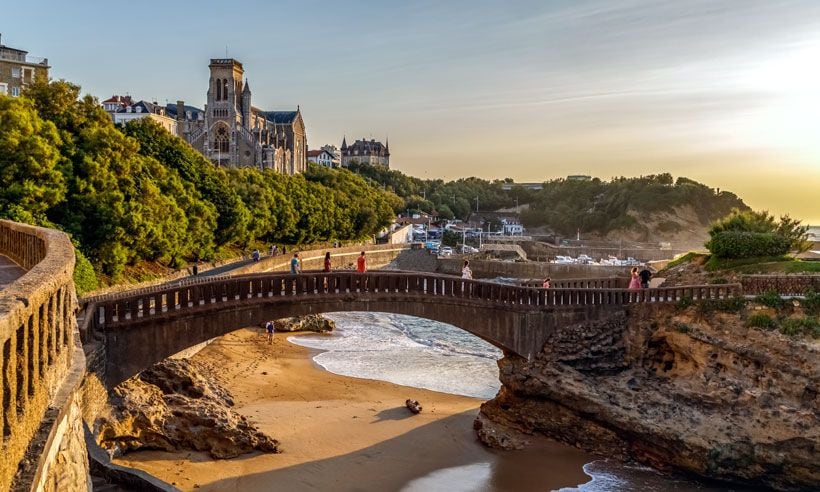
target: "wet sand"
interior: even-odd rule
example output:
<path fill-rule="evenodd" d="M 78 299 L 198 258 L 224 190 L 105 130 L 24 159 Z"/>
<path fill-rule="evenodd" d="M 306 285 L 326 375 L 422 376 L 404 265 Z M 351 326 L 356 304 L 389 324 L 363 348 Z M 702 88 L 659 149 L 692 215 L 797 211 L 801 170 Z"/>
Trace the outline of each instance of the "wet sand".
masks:
<path fill-rule="evenodd" d="M 274 344 L 268 345 L 261 331 L 245 329 L 226 335 L 193 357 L 211 367 L 213 373 L 234 395 L 237 411 L 255 422 L 259 429 L 281 442 L 282 454 L 255 453 L 228 460 L 213 460 L 206 453 L 145 451 L 128 454 L 116 462 L 142 469 L 184 490 L 217 491 L 401 491 L 408 483 L 442 469 L 472 465 L 458 473 L 436 473 L 435 486 L 425 481 L 423 490 L 546 491 L 589 481 L 581 467 L 594 458 L 578 450 L 542 438 L 528 451 L 500 452 L 487 449 L 477 441 L 471 425 L 482 400 L 401 386 L 385 382 L 339 376 L 320 369 L 310 358 L 315 352 L 285 341 L 288 335 L 277 334 Z M 424 408 L 422 413 L 414 416 L 403 406 L 406 398 L 418 399 Z"/>

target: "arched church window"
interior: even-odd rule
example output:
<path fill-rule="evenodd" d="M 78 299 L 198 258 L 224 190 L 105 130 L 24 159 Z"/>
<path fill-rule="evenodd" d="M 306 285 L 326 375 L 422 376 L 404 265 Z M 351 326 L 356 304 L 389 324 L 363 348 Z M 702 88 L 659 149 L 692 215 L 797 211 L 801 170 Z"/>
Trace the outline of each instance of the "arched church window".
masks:
<path fill-rule="evenodd" d="M 221 95 L 222 91 L 221 90 L 222 87 L 221 80 L 217 78 L 215 86 L 216 92 L 215 100 L 217 101 L 221 100 Z"/>
<path fill-rule="evenodd" d="M 223 79 L 223 100 L 228 100 L 228 81 L 227 79 Z"/>
<path fill-rule="evenodd" d="M 216 132 L 214 143 L 214 149 L 220 152 L 227 153 L 229 152 L 230 145 L 230 141 L 228 131 L 226 127 L 220 126 Z"/>

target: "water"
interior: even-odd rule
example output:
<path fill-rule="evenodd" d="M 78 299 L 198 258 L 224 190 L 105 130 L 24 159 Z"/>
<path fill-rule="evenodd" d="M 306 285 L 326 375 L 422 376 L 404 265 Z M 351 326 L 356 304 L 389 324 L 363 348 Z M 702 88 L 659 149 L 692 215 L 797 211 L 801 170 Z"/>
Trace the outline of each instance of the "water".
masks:
<path fill-rule="evenodd" d="M 332 335 L 290 337 L 289 342 L 325 351 L 314 357 L 314 361 L 330 372 L 347 376 L 388 381 L 396 384 L 485 399 L 494 397 L 499 388 L 497 360 L 503 355 L 500 350 L 478 338 L 450 325 L 424 319 L 392 314 L 352 312 L 325 315 L 335 322 L 337 328 Z"/>
<path fill-rule="evenodd" d="M 501 351 L 463 330 L 435 321 L 395 314 L 354 312 L 325 315 L 336 323 L 336 330 L 330 335 L 289 337 L 290 342 L 324 351 L 314 357 L 314 361 L 330 372 L 347 376 L 388 381 L 396 384 L 485 399 L 493 398 L 499 389 L 497 360 L 502 356 Z M 692 492 L 747 491 L 752 489 L 739 487 L 730 489 L 702 484 L 690 480 L 672 478 L 645 467 L 626 466 L 615 461 L 596 460 L 582 467 L 591 480 L 576 487 L 563 488 L 558 492 Z M 468 465 L 438 470 L 408 483 L 401 492 L 468 491 L 503 491 L 494 485 L 495 463 L 474 463 Z"/>

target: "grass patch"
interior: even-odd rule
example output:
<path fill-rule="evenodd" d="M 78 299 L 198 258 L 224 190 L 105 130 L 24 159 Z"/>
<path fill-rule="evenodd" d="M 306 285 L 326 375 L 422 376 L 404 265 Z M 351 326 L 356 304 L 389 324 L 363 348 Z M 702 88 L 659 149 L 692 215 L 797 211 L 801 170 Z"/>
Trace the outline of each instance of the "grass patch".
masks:
<path fill-rule="evenodd" d="M 774 319 L 768 315 L 764 314 L 756 314 L 749 317 L 746 322 L 747 327 L 759 328 L 767 330 L 771 330 L 776 327 L 776 323 Z"/>
<path fill-rule="evenodd" d="M 814 261 L 805 261 L 796 259 L 786 256 L 762 257 L 735 259 L 725 259 L 718 258 L 712 255 L 705 264 L 705 268 L 709 271 L 715 271 L 726 270 L 744 274 L 767 273 L 820 273 L 820 262 Z"/>
<path fill-rule="evenodd" d="M 677 332 L 682 333 L 689 333 L 691 329 L 688 324 L 677 322 L 675 323 L 674 324 L 674 328 Z"/>
<path fill-rule="evenodd" d="M 781 323 L 780 330 L 781 333 L 788 336 L 795 336 L 804 334 L 816 338 L 820 338 L 820 320 L 815 317 L 808 317 L 806 318 L 790 318 L 785 320 Z"/>
<path fill-rule="evenodd" d="M 685 263 L 690 263 L 695 259 L 699 257 L 703 257 L 707 255 L 695 252 L 689 252 L 669 262 L 663 271 L 676 267 Z"/>
<path fill-rule="evenodd" d="M 706 316 L 718 311 L 734 313 L 738 313 L 745 307 L 746 301 L 742 298 L 728 298 L 730 299 L 712 300 L 708 300 L 698 301 L 696 304 L 697 311 L 700 316 Z"/>
<path fill-rule="evenodd" d="M 785 305 L 785 301 L 782 298 L 777 291 L 768 291 L 764 293 L 759 295 L 755 299 L 756 302 L 772 308 L 778 309 L 783 307 Z"/>

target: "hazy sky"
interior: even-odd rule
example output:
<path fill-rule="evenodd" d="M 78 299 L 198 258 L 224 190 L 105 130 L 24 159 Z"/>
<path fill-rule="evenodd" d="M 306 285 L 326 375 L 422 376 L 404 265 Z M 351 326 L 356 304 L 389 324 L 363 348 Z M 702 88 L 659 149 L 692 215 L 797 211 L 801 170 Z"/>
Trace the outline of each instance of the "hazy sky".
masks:
<path fill-rule="evenodd" d="M 228 56 L 242 60 L 252 89 L 254 105 L 264 109 L 292 109 L 301 104 L 311 148 L 357 138 L 390 138 L 392 167 L 415 176 L 453 178 L 468 176 L 536 181 L 583 172 L 604 178 L 665 172 L 687 176 L 739 194 L 753 207 L 792 215 L 820 225 L 820 0 L 682 0 L 332 1 L 104 1 L 99 0 L 0 2 L 2 42 L 50 59 L 53 77 L 71 80 L 100 98 L 127 92 L 139 98 L 203 105 L 206 96 L 209 58 Z"/>

